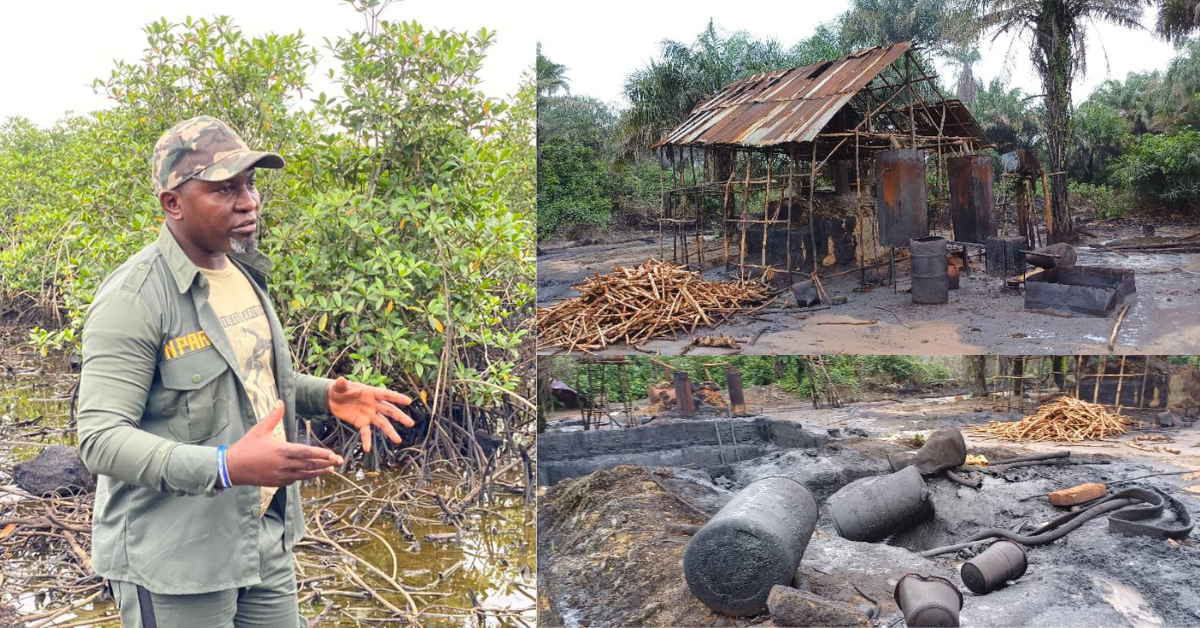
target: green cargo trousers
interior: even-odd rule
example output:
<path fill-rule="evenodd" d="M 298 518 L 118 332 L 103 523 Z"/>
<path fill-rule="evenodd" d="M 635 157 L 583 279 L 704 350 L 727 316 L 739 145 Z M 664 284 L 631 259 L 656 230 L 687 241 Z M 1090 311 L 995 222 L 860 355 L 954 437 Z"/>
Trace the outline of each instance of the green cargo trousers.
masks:
<path fill-rule="evenodd" d="M 262 583 L 250 587 L 190 595 L 160 595 L 128 582 L 111 581 L 110 585 L 124 628 L 188 628 L 201 626 L 219 628 L 307 628 L 307 623 L 299 615 L 295 574 L 292 556 L 283 546 L 284 524 L 273 506 L 262 517 L 259 537 Z"/>

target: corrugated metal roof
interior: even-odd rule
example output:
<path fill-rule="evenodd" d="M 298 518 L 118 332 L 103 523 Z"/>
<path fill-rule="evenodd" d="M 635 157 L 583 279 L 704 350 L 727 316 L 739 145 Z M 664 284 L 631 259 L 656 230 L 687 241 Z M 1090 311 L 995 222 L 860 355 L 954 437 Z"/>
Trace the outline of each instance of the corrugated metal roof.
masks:
<path fill-rule="evenodd" d="M 856 93 L 868 85 L 873 78 L 911 49 L 911 41 L 888 46 L 871 48 L 840 59 L 796 68 L 754 75 L 731 83 L 711 98 L 697 106 L 685 121 L 655 145 L 726 146 L 768 147 L 788 143 L 811 142 Z"/>

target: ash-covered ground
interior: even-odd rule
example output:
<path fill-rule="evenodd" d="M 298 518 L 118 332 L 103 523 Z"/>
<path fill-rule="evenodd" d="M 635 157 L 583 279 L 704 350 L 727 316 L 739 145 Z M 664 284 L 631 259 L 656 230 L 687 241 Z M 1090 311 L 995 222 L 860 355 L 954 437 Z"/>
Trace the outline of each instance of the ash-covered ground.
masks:
<path fill-rule="evenodd" d="M 933 519 L 879 543 L 852 542 L 839 537 L 825 509 L 825 499 L 855 478 L 888 473 L 887 453 L 913 450 L 910 435 L 952 425 L 966 430 L 998 415 L 952 399 L 863 405 L 834 410 L 792 410 L 779 413 L 828 438 L 815 447 L 776 450 L 751 460 L 702 468 L 622 466 L 559 482 L 542 495 L 539 506 L 540 626 L 697 626 L 774 625 L 769 613 L 743 619 L 715 615 L 689 592 L 682 571 L 682 557 L 690 536 L 686 525 L 701 524 L 721 507 L 737 490 L 762 477 L 783 476 L 803 482 L 816 496 L 822 512 L 793 583 L 823 597 L 860 607 L 877 627 L 904 625 L 891 595 L 898 579 L 909 571 L 944 576 L 959 585 L 964 595 L 961 626 L 1131 626 L 1139 628 L 1200 625 L 1200 551 L 1193 536 L 1182 542 L 1123 536 L 1109 531 L 1107 517 L 1096 518 L 1052 544 L 1027 548 L 1029 571 L 1009 587 L 978 597 L 962 586 L 957 571 L 970 552 L 922 558 L 915 552 L 960 541 L 983 528 L 1002 527 L 1027 533 L 1063 513 L 1043 498 L 1023 498 L 1087 482 L 1110 482 L 1157 472 L 1200 469 L 1193 425 L 1151 431 L 1171 438 L 1181 455 L 1143 452 L 1125 444 L 1148 430 L 1138 430 L 1112 443 L 1085 443 L 1069 447 L 1072 460 L 1105 463 L 1024 467 L 984 476 L 981 490 L 963 487 L 940 476 L 925 479 L 937 514 Z M 1135 485 L 1159 487 L 1180 501 L 1195 516 L 1200 510 L 1195 474 L 1147 478 Z M 968 452 L 994 460 L 1065 448 L 1043 443 L 1034 447 L 968 438 Z"/>
<path fill-rule="evenodd" d="M 783 294 L 770 306 L 751 315 L 738 315 L 721 326 L 644 343 L 642 350 L 678 355 L 695 336 L 722 334 L 742 339 L 742 354 L 886 353 L 891 354 L 1068 354 L 1105 352 L 1117 313 L 1104 318 L 1059 311 L 1026 310 L 1021 292 L 1006 287 L 1001 278 L 987 275 L 981 262 L 972 257 L 971 274 L 962 277 L 960 290 L 951 290 L 948 304 L 918 305 L 903 291 L 910 285 L 908 262 L 899 263 L 897 273 L 899 292 L 877 282 L 886 278 L 887 268 L 866 271 L 866 280 L 874 285 L 862 289 L 858 272 L 824 281 L 829 296 L 846 296 L 846 305 L 797 308 L 790 293 Z M 1200 323 L 1194 315 L 1200 307 L 1200 253 L 1115 253 L 1093 245 L 1122 241 L 1146 242 L 1135 225 L 1100 224 L 1088 227 L 1095 233 L 1078 246 L 1078 265 L 1133 269 L 1138 292 L 1125 301 L 1132 304 L 1116 339 L 1114 351 L 1155 354 L 1200 352 Z M 541 250 L 537 260 L 537 302 L 542 307 L 577 294 L 572 287 L 595 273 L 611 273 L 613 265 L 631 267 L 661 256 L 657 233 L 624 233 L 598 243 Z M 1193 225 L 1159 227 L 1155 241 L 1165 242 L 1196 232 Z M 705 277 L 711 281 L 729 279 L 722 266 L 706 270 Z M 698 347 L 690 352 L 721 354 L 729 350 Z M 609 353 L 631 353 L 628 346 L 614 346 Z M 714 242 L 710 259 L 720 259 Z M 669 240 L 664 255 L 671 257 Z"/>

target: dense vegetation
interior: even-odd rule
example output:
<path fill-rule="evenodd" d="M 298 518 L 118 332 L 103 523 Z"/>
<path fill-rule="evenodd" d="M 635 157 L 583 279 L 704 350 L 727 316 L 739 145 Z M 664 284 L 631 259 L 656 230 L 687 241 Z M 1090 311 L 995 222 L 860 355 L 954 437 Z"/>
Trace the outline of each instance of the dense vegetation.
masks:
<path fill-rule="evenodd" d="M 121 62 L 93 87 L 113 103 L 99 113 L 65 118 L 46 130 L 17 117 L 0 128 L 0 302 L 38 308 L 43 314 L 31 337 L 44 351 L 77 346 L 83 317 L 99 282 L 123 260 L 156 238 L 163 219 L 150 183 L 150 152 L 160 134 L 178 121 L 200 114 L 217 115 L 239 131 L 250 145 L 282 153 L 288 168 L 259 176 L 264 205 L 261 249 L 275 261 L 272 280 L 277 309 L 290 337 L 297 367 L 319 374 L 339 373 L 416 392 L 433 407 L 450 392 L 485 404 L 518 385 L 513 370 L 530 321 L 533 287 L 535 85 L 530 73 L 518 93 L 502 101 L 483 95 L 477 76 L 495 35 L 485 29 L 473 34 L 427 29 L 414 22 L 390 22 L 379 17 L 388 1 L 356 0 L 353 6 L 367 17 L 364 30 L 340 37 L 321 52 L 299 33 L 248 38 L 228 17 L 148 24 L 146 52 L 137 61 Z M 320 54 L 332 60 L 336 95 L 314 94 L 309 84 Z"/>
<path fill-rule="evenodd" d="M 696 104 L 731 81 L 755 73 L 813 63 L 874 45 L 914 40 L 923 45 L 922 58 L 953 70 L 938 78 L 943 92 L 966 101 L 1000 153 L 1020 148 L 1034 149 L 1049 171 L 1068 173 L 1051 183 L 1057 224 L 1070 224 L 1069 211 L 1083 198 L 1105 218 L 1131 210 L 1164 208 L 1195 215 L 1200 208 L 1200 163 L 1195 128 L 1200 119 L 1200 43 L 1191 39 L 1200 15 L 1193 0 L 1159 0 L 1158 22 L 1145 26 L 1179 45 L 1178 54 L 1165 70 L 1130 74 L 1125 81 L 1109 80 L 1073 108 L 1071 83 L 1087 66 L 1086 36 L 1093 23 L 1106 22 L 1139 29 L 1147 2 L 1136 0 L 1077 3 L 1058 0 L 851 0 L 849 10 L 791 45 L 773 39 L 757 40 L 745 32 L 724 32 L 712 23 L 689 44 L 665 39 L 650 63 L 627 74 L 624 92 L 629 108 L 617 111 L 584 95 L 569 95 L 569 68 L 552 61 L 553 51 L 538 52 L 539 114 L 539 172 L 551 175 L 539 181 L 538 236 L 549 237 L 571 223 L 609 224 L 618 220 L 643 221 L 657 211 L 660 170 L 648 147 L 682 120 Z M 1028 42 L 1030 57 L 1043 82 L 1042 94 L 1027 94 L 998 78 L 985 83 L 973 75 L 979 47 L 985 40 Z"/>
<path fill-rule="evenodd" d="M 894 355 L 826 356 L 826 364 L 833 381 L 845 392 L 886 384 L 919 385 L 951 380 L 950 361 L 961 358 L 942 359 Z M 699 383 L 710 380 L 725 389 L 726 381 L 723 367 L 704 365 L 729 362 L 739 369 L 743 386 L 751 386 L 775 384 L 786 391 L 796 393 L 799 398 L 809 398 L 809 374 L 803 367 L 803 356 L 685 356 L 662 359 L 676 369 L 688 372 L 691 381 Z M 621 384 L 611 367 L 602 382 L 598 367 L 594 367 L 595 381 L 589 382 L 585 366 L 566 356 L 556 356 L 548 366 L 549 376 L 560 380 L 584 393 L 593 393 L 603 385 L 612 401 L 622 401 Z M 629 400 L 645 399 L 648 384 L 666 380 L 663 367 L 642 356 L 629 356 L 626 368 Z"/>

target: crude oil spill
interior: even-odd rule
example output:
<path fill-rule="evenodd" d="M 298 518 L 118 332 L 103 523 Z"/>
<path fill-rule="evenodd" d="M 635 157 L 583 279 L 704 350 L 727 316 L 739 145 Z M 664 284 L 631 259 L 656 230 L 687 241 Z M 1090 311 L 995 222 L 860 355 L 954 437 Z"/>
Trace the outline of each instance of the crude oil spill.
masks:
<path fill-rule="evenodd" d="M 379 501 L 388 494 L 387 486 L 414 486 L 412 478 L 385 472 L 354 484 L 331 476 L 319 483 L 309 482 L 302 490 L 309 534 L 320 533 L 313 514 L 321 506 L 334 517 L 345 514 L 351 523 L 371 532 L 357 535 L 334 534 L 345 549 L 389 574 L 394 572 L 422 612 L 418 620 L 423 626 L 519 626 L 536 624 L 536 571 L 534 514 L 520 495 L 497 494 L 484 508 L 468 508 L 459 524 L 461 533 L 445 522 L 431 495 L 454 496 L 458 483 L 437 475 L 422 490 L 421 505 L 399 501 L 390 505 Z M 70 380 L 30 375 L 0 377 L 0 487 L 12 486 L 11 465 L 32 458 L 49 444 L 77 445 L 73 430 L 67 430 Z M 83 602 L 80 606 L 55 618 L 57 623 L 116 616 L 115 605 L 104 594 L 92 600 L 94 588 L 79 596 L 70 592 L 91 583 L 76 583 L 76 573 L 50 552 L 46 543 L 35 538 L 23 543 L 17 552 L 0 545 L 0 602 L 9 602 L 23 618 Z M 340 568 L 349 567 L 385 599 L 399 608 L 406 608 L 406 600 L 352 559 L 334 554 L 317 543 L 309 543 L 296 551 L 302 615 L 307 618 L 319 617 L 319 626 L 350 626 L 376 622 L 392 613 L 382 604 L 348 582 Z M 6 506 L 23 497 L 0 491 L 0 520 L 10 511 Z M 522 483 L 519 474 L 499 479 L 511 485 Z M 339 493 L 357 493 L 361 498 L 332 499 Z M 91 625 L 119 628 L 119 622 L 109 621 Z M 332 520 L 324 525 L 330 533 L 341 524 Z M 373 492 L 379 499 L 366 499 L 363 492 Z"/>

